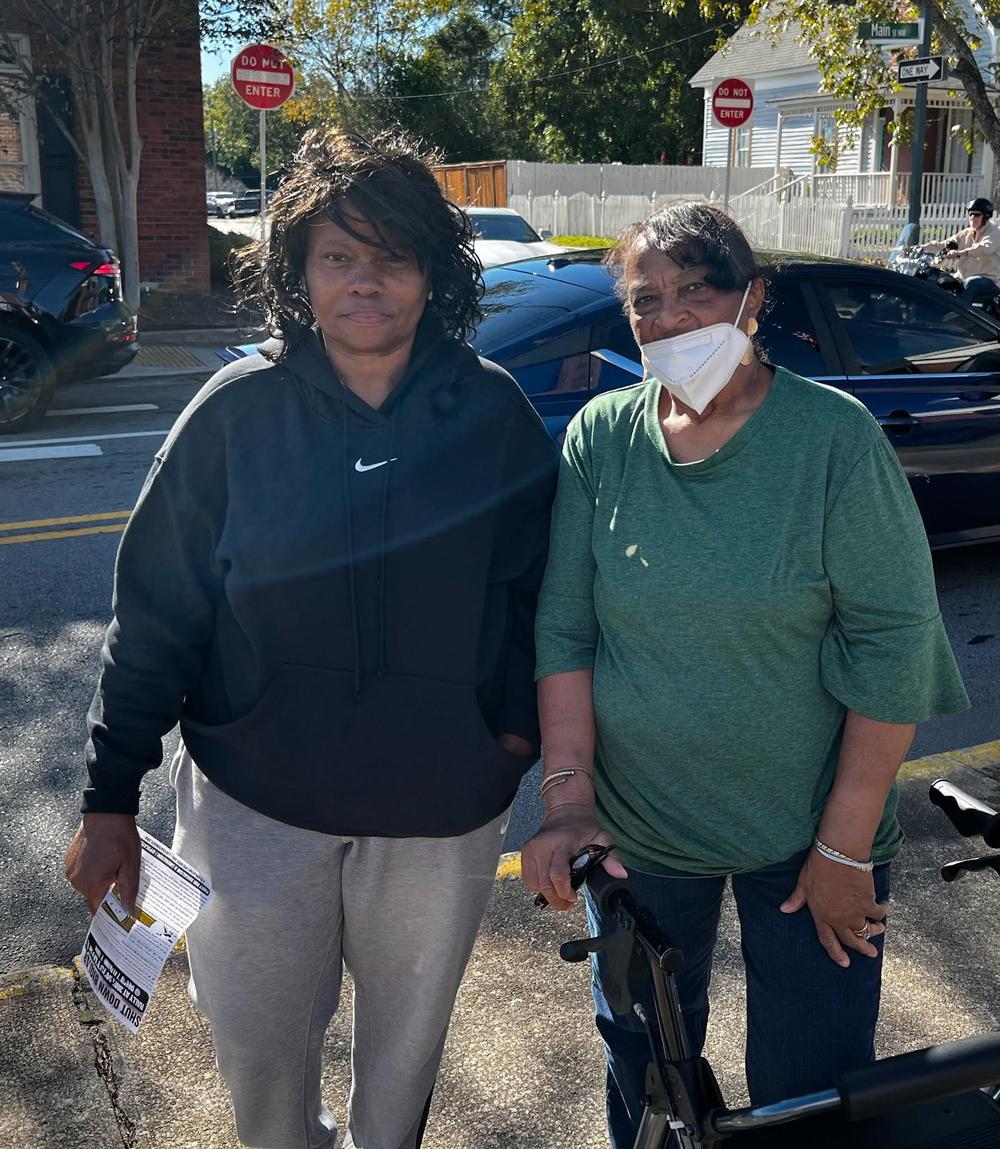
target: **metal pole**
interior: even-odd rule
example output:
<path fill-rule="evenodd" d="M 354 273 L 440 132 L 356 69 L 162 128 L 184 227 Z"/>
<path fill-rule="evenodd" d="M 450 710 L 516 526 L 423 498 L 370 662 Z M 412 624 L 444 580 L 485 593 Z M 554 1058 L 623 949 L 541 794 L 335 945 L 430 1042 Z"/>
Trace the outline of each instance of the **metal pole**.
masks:
<path fill-rule="evenodd" d="M 730 190 L 732 166 L 733 154 L 733 139 L 734 133 L 732 128 L 728 129 L 727 154 L 727 160 L 724 199 L 724 207 L 728 210 L 730 198 Z"/>
<path fill-rule="evenodd" d="M 219 173 L 217 151 L 217 135 L 214 120 L 214 115 L 210 119 L 212 143 L 213 171 L 213 183 L 215 192 L 219 190 Z"/>
<path fill-rule="evenodd" d="M 266 112 L 262 109 L 259 114 L 259 134 L 260 144 L 259 148 L 260 162 L 260 209 L 261 243 L 263 244 L 266 238 L 266 225 L 265 221 L 267 201 L 266 200 Z"/>
<path fill-rule="evenodd" d="M 927 95 L 928 81 L 922 81 L 916 84 L 914 120 L 912 142 L 912 159 L 908 222 L 916 226 L 914 243 L 920 242 L 919 225 L 921 212 L 922 184 L 924 169 L 924 154 L 927 114 Z M 925 0 L 921 7 L 921 14 L 924 21 L 923 37 L 920 49 L 921 56 L 926 58 L 930 55 L 932 23 L 930 4 Z"/>

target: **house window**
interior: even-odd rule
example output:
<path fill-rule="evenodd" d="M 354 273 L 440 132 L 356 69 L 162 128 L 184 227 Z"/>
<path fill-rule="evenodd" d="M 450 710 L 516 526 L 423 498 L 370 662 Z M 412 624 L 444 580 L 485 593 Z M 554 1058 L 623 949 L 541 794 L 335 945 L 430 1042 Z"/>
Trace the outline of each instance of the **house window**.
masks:
<path fill-rule="evenodd" d="M 39 191 L 39 185 L 34 120 L 32 102 L 27 98 L 18 99 L 13 78 L 20 73 L 13 61 L 0 59 L 0 191 Z M 9 37 L 17 54 L 25 56 L 29 54 L 28 37 L 12 33 Z"/>
<path fill-rule="evenodd" d="M 820 112 L 816 119 L 816 170 L 823 171 L 831 171 L 835 169 L 838 156 L 838 124 L 832 112 Z"/>
<path fill-rule="evenodd" d="M 752 128 L 748 126 L 735 129 L 735 167 L 751 167 L 751 144 Z"/>

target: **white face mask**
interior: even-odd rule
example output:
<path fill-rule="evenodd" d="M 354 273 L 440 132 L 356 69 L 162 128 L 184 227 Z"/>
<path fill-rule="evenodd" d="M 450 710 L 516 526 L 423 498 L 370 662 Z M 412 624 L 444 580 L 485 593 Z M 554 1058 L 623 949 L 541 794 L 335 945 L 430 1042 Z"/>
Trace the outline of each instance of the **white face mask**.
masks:
<path fill-rule="evenodd" d="M 682 402 L 700 415 L 730 381 L 750 345 L 749 338 L 737 325 L 742 316 L 752 281 L 745 290 L 735 324 L 718 323 L 693 331 L 645 344 L 641 348 L 641 360 L 646 372 Z"/>

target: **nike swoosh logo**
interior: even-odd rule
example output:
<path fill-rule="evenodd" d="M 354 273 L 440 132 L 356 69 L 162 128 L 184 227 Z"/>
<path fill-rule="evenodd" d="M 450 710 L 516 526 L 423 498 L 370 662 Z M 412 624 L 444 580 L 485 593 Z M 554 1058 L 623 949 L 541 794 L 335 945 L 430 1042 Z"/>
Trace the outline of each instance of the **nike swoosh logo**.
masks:
<path fill-rule="evenodd" d="M 355 463 L 355 471 L 362 473 L 385 466 L 388 462 L 398 461 L 396 457 L 369 464 L 363 464 L 361 456 Z"/>

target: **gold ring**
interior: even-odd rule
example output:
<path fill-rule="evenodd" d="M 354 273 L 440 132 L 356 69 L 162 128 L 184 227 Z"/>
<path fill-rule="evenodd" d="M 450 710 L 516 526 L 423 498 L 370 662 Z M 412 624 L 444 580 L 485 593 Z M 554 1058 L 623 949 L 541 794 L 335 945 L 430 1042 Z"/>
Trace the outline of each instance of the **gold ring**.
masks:
<path fill-rule="evenodd" d="M 859 930 L 852 930 L 851 932 L 857 937 L 863 940 L 868 940 L 870 936 L 870 923 L 866 921 L 864 927 Z"/>

